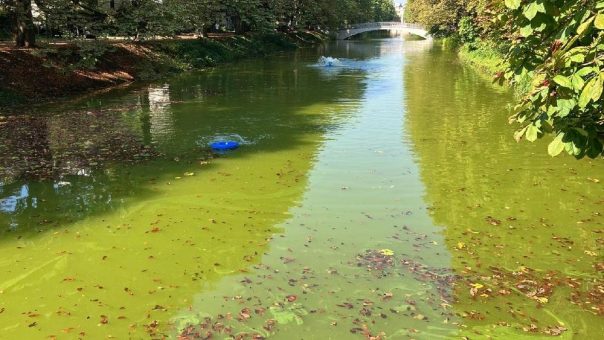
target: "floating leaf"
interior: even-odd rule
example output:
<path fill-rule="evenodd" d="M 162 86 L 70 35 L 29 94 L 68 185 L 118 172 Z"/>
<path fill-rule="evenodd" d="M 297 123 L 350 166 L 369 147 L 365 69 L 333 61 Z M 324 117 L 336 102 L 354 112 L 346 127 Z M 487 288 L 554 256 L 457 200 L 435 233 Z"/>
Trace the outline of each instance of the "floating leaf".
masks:
<path fill-rule="evenodd" d="M 382 255 L 387 256 L 393 256 L 395 252 L 390 249 L 382 249 L 379 251 Z"/>

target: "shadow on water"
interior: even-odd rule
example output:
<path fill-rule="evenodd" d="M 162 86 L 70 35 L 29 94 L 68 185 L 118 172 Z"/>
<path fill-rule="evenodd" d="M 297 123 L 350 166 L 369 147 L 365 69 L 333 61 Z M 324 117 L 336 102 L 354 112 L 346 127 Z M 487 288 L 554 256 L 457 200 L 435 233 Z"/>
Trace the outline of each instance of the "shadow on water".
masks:
<path fill-rule="evenodd" d="M 406 122 L 426 189 L 426 202 L 431 206 L 434 223 L 445 226 L 444 233 L 447 246 L 454 255 L 452 264 L 456 274 L 462 278 L 456 289 L 454 309 L 468 327 L 464 332 L 467 337 L 486 336 L 520 339 L 518 338 L 561 334 L 566 338 L 593 339 L 593 335 L 604 333 L 602 314 L 602 295 L 601 234 L 604 223 L 602 215 L 604 188 L 599 182 L 604 176 L 601 161 L 576 161 L 568 157 L 551 158 L 547 154 L 547 141 L 517 144 L 513 139 L 513 127 L 507 126 L 507 106 L 513 99 L 509 92 L 490 84 L 472 70 L 464 67 L 448 52 L 435 48 L 429 55 L 413 56 L 406 72 L 406 81 L 408 114 Z"/>
<path fill-rule="evenodd" d="M 282 57 L 276 61 L 244 62 L 227 67 L 175 78 L 164 84 L 155 84 L 133 91 L 121 89 L 79 102 L 49 108 L 32 116 L 13 116 L 0 121 L 0 179 L 0 221 L 13 232 L 25 233 L 73 222 L 86 217 L 121 208 L 131 196 L 139 200 L 154 195 L 145 182 L 169 180 L 182 175 L 194 163 L 208 156 L 204 141 L 218 135 L 238 134 L 250 142 L 243 149 L 231 154 L 228 158 L 241 158 L 255 154 L 286 150 L 300 143 L 314 143 L 300 137 L 328 129 L 330 124 L 325 118 L 330 112 L 320 112 L 342 100 L 357 97 L 362 89 L 354 77 L 331 80 L 322 77 L 320 70 L 313 71 L 304 65 L 310 61 Z"/>
<path fill-rule="evenodd" d="M 318 57 L 313 50 L 307 56 L 285 55 L 272 60 L 249 61 L 170 79 L 164 82 L 132 89 L 122 89 L 62 105 L 49 107 L 28 117 L 23 115 L 2 120 L 0 136 L 5 153 L 2 157 L 0 271 L 1 311 L 0 332 L 7 337 L 45 337 L 63 334 L 97 337 L 109 335 L 136 338 L 162 333 L 172 312 L 187 306 L 195 292 L 213 286 L 221 277 L 237 273 L 258 262 L 272 234 L 281 231 L 274 226 L 286 219 L 289 208 L 299 200 L 305 188 L 307 174 L 325 132 L 338 124 L 355 106 L 348 101 L 361 95 L 364 73 L 358 70 L 347 70 L 347 77 L 328 79 L 320 71 L 309 67 Z M 249 143 L 233 153 L 207 161 L 203 145 L 209 137 L 237 134 Z"/>
<path fill-rule="evenodd" d="M 210 335 L 222 337 L 295 339 L 300 338 L 332 339 L 361 338 L 416 338 L 437 339 L 455 335 L 457 330 L 456 316 L 449 311 L 455 278 L 450 269 L 450 254 L 444 246 L 440 228 L 433 224 L 421 199 L 423 188 L 414 159 L 403 133 L 406 95 L 403 81 L 405 74 L 403 66 L 409 62 L 404 54 L 425 50 L 429 45 L 406 45 L 397 40 L 365 42 L 379 56 L 362 65 L 371 71 L 365 79 L 365 89 L 351 115 L 341 124 L 328 132 L 309 175 L 309 181 L 301 203 L 291 209 L 291 217 L 282 223 L 284 232 L 274 237 L 260 264 L 252 266 L 244 273 L 223 278 L 218 284 L 197 294 L 191 306 L 175 315 L 175 333 L 190 339 L 201 339 Z M 349 60 L 341 58 L 342 64 L 349 64 Z"/>

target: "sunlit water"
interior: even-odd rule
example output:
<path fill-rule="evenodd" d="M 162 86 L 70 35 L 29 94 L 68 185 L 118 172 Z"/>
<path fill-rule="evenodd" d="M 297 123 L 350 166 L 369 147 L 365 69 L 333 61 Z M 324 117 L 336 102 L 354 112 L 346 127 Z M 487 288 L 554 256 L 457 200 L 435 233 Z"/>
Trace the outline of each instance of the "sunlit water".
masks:
<path fill-rule="evenodd" d="M 544 337 L 560 334 L 567 338 L 591 339 L 602 332 L 602 233 L 604 195 L 602 161 L 576 161 L 567 157 L 548 158 L 544 144 L 516 144 L 505 118 L 512 95 L 458 64 L 454 55 L 429 42 L 388 39 L 339 43 L 264 59 L 249 61 L 38 109 L 37 115 L 0 120 L 1 177 L 0 194 L 0 338 L 127 338 L 263 336 L 284 339 L 337 339 L 372 337 L 429 339 L 490 336 L 503 338 Z M 243 143 L 240 149 L 212 159 L 207 143 L 228 138 Z M 317 61 L 322 55 L 337 58 L 339 64 L 329 67 Z"/>

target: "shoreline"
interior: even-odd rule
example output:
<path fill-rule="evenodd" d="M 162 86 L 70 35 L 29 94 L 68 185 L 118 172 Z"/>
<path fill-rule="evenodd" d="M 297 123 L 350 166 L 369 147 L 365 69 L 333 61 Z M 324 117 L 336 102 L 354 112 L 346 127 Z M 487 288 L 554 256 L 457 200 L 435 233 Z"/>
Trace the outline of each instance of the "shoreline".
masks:
<path fill-rule="evenodd" d="M 35 49 L 0 48 L 0 110 L 26 109 L 28 105 L 49 103 L 73 98 L 139 82 L 151 81 L 167 75 L 172 75 L 193 70 L 201 70 L 244 59 L 261 57 L 323 42 L 327 37 L 315 32 L 260 34 L 232 36 L 218 38 L 178 39 L 137 42 L 118 42 L 114 43 L 106 41 L 74 42 L 68 45 L 43 45 Z"/>

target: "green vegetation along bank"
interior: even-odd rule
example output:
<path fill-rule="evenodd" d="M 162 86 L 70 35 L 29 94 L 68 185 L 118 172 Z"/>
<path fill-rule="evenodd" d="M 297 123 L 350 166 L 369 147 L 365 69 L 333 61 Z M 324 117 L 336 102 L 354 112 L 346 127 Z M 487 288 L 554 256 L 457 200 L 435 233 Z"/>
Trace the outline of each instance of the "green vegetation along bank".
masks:
<path fill-rule="evenodd" d="M 31 47 L 36 45 L 36 39 L 40 37 L 70 39 L 82 37 L 125 37 L 137 39 L 159 36 L 167 37 L 187 33 L 206 34 L 212 32 L 230 31 L 235 33 L 285 31 L 305 29 L 320 30 L 341 28 L 354 23 L 391 20 L 397 17 L 392 0 L 338 0 L 328 1 L 306 0 L 291 1 L 287 0 L 169 0 L 162 1 L 150 0 L 127 1 L 123 0 L 84 0 L 80 1 L 64 0 L 0 0 L 0 34 L 11 35 L 16 46 L 23 47 Z"/>
<path fill-rule="evenodd" d="M 432 0 L 409 0 L 405 15 L 407 20 L 420 23 L 429 28 L 432 34 L 445 37 L 454 42 L 462 45 L 460 54 L 463 59 L 495 75 L 496 80 L 516 86 L 517 102 L 511 113 L 510 121 L 519 127 L 514 137 L 519 141 L 525 139 L 532 142 L 549 135 L 548 153 L 553 157 L 565 152 L 577 158 L 600 158 L 604 152 L 604 99 L 602 95 L 604 84 L 604 0 L 547 1 L 537 0 L 532 1 L 512 0 L 499 1 L 487 0 L 454 1 Z"/>

